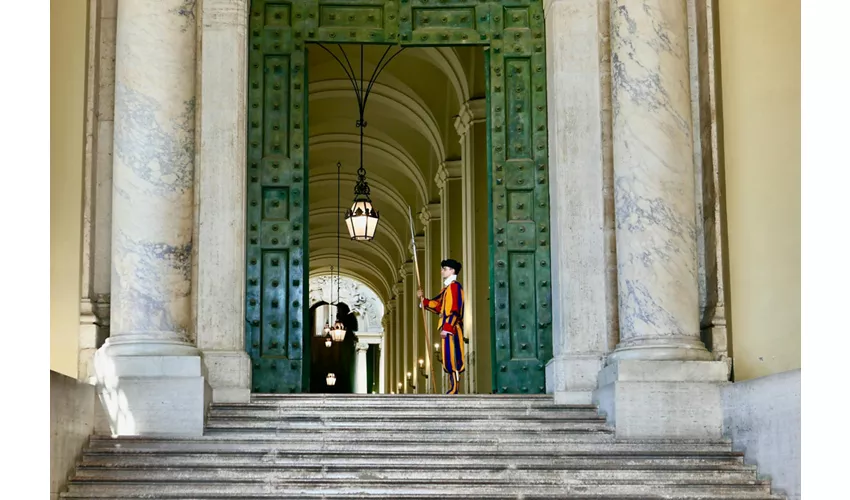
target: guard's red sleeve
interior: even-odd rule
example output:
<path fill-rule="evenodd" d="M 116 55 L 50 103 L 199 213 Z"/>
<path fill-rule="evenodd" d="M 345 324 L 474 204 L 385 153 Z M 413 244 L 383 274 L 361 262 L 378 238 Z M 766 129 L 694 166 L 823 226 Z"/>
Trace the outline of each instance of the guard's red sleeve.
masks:
<path fill-rule="evenodd" d="M 442 307 L 442 300 L 441 294 L 433 299 L 422 298 L 422 305 L 425 309 L 435 313 L 439 314 Z"/>

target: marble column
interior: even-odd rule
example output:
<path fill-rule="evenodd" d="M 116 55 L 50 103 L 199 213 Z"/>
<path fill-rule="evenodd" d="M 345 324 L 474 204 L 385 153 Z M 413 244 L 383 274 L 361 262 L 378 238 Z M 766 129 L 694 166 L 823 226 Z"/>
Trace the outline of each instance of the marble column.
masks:
<path fill-rule="evenodd" d="M 610 151 L 610 56 L 607 43 L 609 31 L 608 0 L 552 0 L 546 8 L 547 80 L 550 195 L 553 325 L 553 358 L 546 366 L 547 393 L 553 393 L 556 402 L 567 404 L 590 404 L 606 355 L 616 342 L 616 261 L 613 219 L 613 168 Z"/>
<path fill-rule="evenodd" d="M 412 310 L 411 347 L 411 371 L 414 377 L 414 383 L 416 386 L 415 393 L 426 393 L 426 388 L 425 379 L 420 376 L 421 371 L 418 364 L 418 359 L 424 359 L 425 334 L 422 313 L 418 305 L 418 298 L 416 292 L 417 287 L 422 286 L 424 287 L 424 283 L 420 283 L 415 275 L 416 270 L 412 269 L 413 273 L 411 277 L 413 285 L 413 291 L 411 303 Z M 420 279 L 424 281 L 422 265 L 425 258 L 425 239 L 423 235 L 415 236 L 414 241 L 419 267 Z"/>
<path fill-rule="evenodd" d="M 355 346 L 356 355 L 355 364 L 355 393 L 360 394 L 366 394 L 368 389 L 367 384 L 368 380 L 367 375 L 367 353 L 369 346 L 369 344 L 365 342 L 357 342 Z"/>
<path fill-rule="evenodd" d="M 109 301 L 111 270 L 110 259 L 111 230 L 113 137 L 115 64 L 116 0 L 93 3 L 89 13 L 88 56 L 88 69 L 86 79 L 86 116 L 83 201 L 81 292 L 78 371 L 78 379 L 94 384 L 96 380 L 94 361 L 95 353 L 109 335 Z"/>
<path fill-rule="evenodd" d="M 233 47 L 247 47 L 247 16 L 249 0 L 204 0 L 201 4 L 201 49 L 199 53 L 200 74 L 198 108 L 199 142 L 197 146 L 196 187 L 197 216 L 195 248 L 195 307 L 197 346 L 201 350 L 214 402 L 249 402 L 251 390 L 251 361 L 245 349 L 245 280 L 246 217 L 245 213 L 246 167 L 247 52 Z"/>
<path fill-rule="evenodd" d="M 381 367 L 382 373 L 381 377 L 382 385 L 381 385 L 383 393 L 389 393 L 394 390 L 393 384 L 394 376 L 393 356 L 392 354 L 395 347 L 395 341 L 394 337 L 395 331 L 395 319 L 396 300 L 394 296 L 388 301 L 383 321 L 385 322 L 384 333 L 383 348 L 381 354 Z"/>
<path fill-rule="evenodd" d="M 464 385 L 467 393 L 474 393 L 476 386 L 477 321 L 490 322 L 486 309 L 482 310 L 478 298 L 480 289 L 477 268 L 481 267 L 480 259 L 489 260 L 486 240 L 482 241 L 478 236 L 482 223 L 486 226 L 487 220 L 486 210 L 478 210 L 486 205 L 487 200 L 476 196 L 477 186 L 481 183 L 487 184 L 486 155 L 482 158 L 475 154 L 482 149 L 480 144 L 476 146 L 476 128 L 482 129 L 486 127 L 486 98 L 467 101 L 462 107 L 454 123 L 461 147 L 462 166 L 461 171 L 462 207 L 461 214 L 462 236 L 463 245 L 460 259 L 463 265 L 462 274 L 458 279 L 464 284 L 465 300 L 464 322 L 465 336 L 469 341 L 466 349 L 467 367 Z"/>
<path fill-rule="evenodd" d="M 435 179 L 440 195 L 440 231 L 441 253 L 440 260 L 451 258 L 458 260 L 463 259 L 463 225 L 458 219 L 463 209 L 462 174 L 462 162 L 458 160 L 449 160 L 440 164 Z M 447 387 L 448 381 L 444 372 L 441 381 L 443 387 Z M 462 384 L 458 393 L 466 393 L 466 387 Z M 462 377 L 466 380 L 469 370 Z"/>
<path fill-rule="evenodd" d="M 463 207 L 462 184 L 462 164 L 460 160 L 451 160 L 440 163 L 434 180 L 440 192 L 441 246 L 441 253 L 440 260 L 451 258 L 458 260 L 463 259 L 463 224 L 458 220 L 462 214 Z"/>
<path fill-rule="evenodd" d="M 207 390 L 199 350 L 191 343 L 192 327 L 191 297 L 195 115 L 196 12 L 194 4 L 181 0 L 146 1 L 134 0 L 118 2 L 117 19 L 112 223 L 111 336 L 97 352 L 95 362 L 98 390 L 115 435 L 167 434 L 202 435 Z"/>
<path fill-rule="evenodd" d="M 613 145 L 619 302 L 620 342 L 599 376 L 599 391 L 594 395 L 621 438 L 666 437 L 720 438 L 722 434 L 722 411 L 719 385 L 725 381 L 726 370 L 723 362 L 714 362 L 700 339 L 697 264 L 696 219 L 688 48 L 687 0 L 611 0 L 611 53 L 613 104 Z"/>
<path fill-rule="evenodd" d="M 424 264 L 421 268 L 424 292 L 427 297 L 433 297 L 441 288 L 440 276 L 438 272 L 440 260 L 440 203 L 432 203 L 423 207 L 419 214 L 420 223 L 424 226 L 425 248 Z M 431 343 L 425 346 L 423 352 L 428 351 L 425 369 L 429 377 L 426 384 L 426 393 L 439 392 L 439 379 L 433 381 L 430 376 L 431 372 L 429 362 L 433 364 L 437 362 L 434 356 L 433 343 L 439 340 L 434 320 L 435 316 L 431 314 L 426 314 L 426 323 L 431 332 Z M 439 366 L 435 364 L 434 374 L 439 377 L 441 370 Z M 435 385 L 435 391 L 431 390 L 431 385 Z"/>
<path fill-rule="evenodd" d="M 413 261 L 408 261 L 402 267 L 404 274 L 404 297 L 403 301 L 404 317 L 402 332 L 403 338 L 402 375 L 405 393 L 412 393 L 416 390 L 411 386 L 417 384 L 415 379 L 407 380 L 407 372 L 414 373 L 414 362 L 413 358 L 414 354 L 415 321 L 419 310 L 413 308 L 416 300 L 416 286 L 413 265 Z"/>
<path fill-rule="evenodd" d="M 388 331 L 388 321 L 386 321 L 386 326 L 384 329 L 384 336 L 380 343 L 376 344 L 376 348 L 378 349 L 379 369 L 378 380 L 379 393 L 383 394 L 386 393 L 385 388 L 386 373 L 385 364 L 385 351 L 384 347 L 386 342 L 386 335 Z"/>
<path fill-rule="evenodd" d="M 398 306 L 397 321 L 397 331 L 396 338 L 397 344 L 396 365 L 397 363 L 396 378 L 396 391 L 401 394 L 405 393 L 406 384 L 405 377 L 405 367 L 406 331 L 407 331 L 406 322 L 408 315 L 406 304 L 407 297 L 409 297 L 407 290 L 407 278 L 404 266 L 399 269 L 400 282 L 399 280 Z M 400 381 L 401 389 L 397 385 Z"/>
<path fill-rule="evenodd" d="M 709 360 L 710 356 L 700 339 L 697 269 L 696 216 L 688 47 L 688 20 L 685 0 L 613 0 L 611 11 L 612 85 L 614 106 L 613 137 L 620 340 L 611 359 L 680 359 Z"/>

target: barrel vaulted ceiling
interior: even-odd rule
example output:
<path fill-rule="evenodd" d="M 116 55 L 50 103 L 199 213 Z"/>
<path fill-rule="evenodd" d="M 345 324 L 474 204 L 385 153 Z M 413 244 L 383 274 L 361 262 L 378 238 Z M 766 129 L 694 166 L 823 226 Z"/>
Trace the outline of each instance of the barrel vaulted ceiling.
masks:
<path fill-rule="evenodd" d="M 483 49 L 479 47 L 435 48 L 408 48 L 394 59 L 379 76 L 370 94 L 365 113 L 364 164 L 373 202 L 380 213 L 381 220 L 373 242 L 351 242 L 341 216 L 337 211 L 337 162 L 341 162 L 340 203 L 343 210 L 351 205 L 359 160 L 359 131 L 355 125 L 358 118 L 357 100 L 351 84 L 341 66 L 321 47 L 311 45 L 308 49 L 309 73 L 309 246 L 311 275 L 325 274 L 337 265 L 338 242 L 342 274 L 361 280 L 386 301 L 392 296 L 392 285 L 399 281 L 399 266 L 410 257 L 410 236 L 407 207 L 411 207 L 417 232 L 423 231 L 416 214 L 426 204 L 439 201 L 439 192 L 434 179 L 441 161 L 460 158 L 460 143 L 453 123 L 463 104 L 469 99 L 484 96 Z M 386 46 L 365 46 L 363 71 L 366 82 L 386 50 Z M 357 76 L 360 72 L 360 50 L 358 45 L 343 45 Z M 340 54 L 338 45 L 327 45 L 335 54 Z"/>

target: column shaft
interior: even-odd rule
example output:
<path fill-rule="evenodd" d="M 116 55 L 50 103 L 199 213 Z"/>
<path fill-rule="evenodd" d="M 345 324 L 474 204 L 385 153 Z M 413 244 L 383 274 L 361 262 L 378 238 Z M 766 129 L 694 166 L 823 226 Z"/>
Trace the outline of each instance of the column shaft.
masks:
<path fill-rule="evenodd" d="M 561 0 L 550 3 L 546 12 L 546 23 L 549 142 L 549 175 L 552 276 L 553 330 L 553 359 L 546 366 L 547 392 L 553 393 L 557 403 L 589 404 L 606 355 L 616 342 L 616 327 L 616 272 L 612 183 L 613 169 L 610 152 L 610 99 L 607 0 L 579 2 Z"/>
<path fill-rule="evenodd" d="M 200 126 L 196 171 L 197 227 L 195 261 L 196 274 L 195 307 L 197 346 L 202 352 L 214 402 L 246 402 L 250 400 L 252 371 L 250 358 L 245 348 L 245 327 L 246 219 L 245 213 L 247 145 L 247 51 L 232 49 L 247 45 L 247 20 L 249 0 L 205 0 L 197 4 L 202 6 L 199 62 L 200 71 L 198 105 Z"/>
<path fill-rule="evenodd" d="M 404 287 L 404 324 L 402 332 L 403 338 L 403 370 L 402 374 L 405 393 L 412 393 L 416 391 L 411 387 L 417 383 L 415 379 L 407 380 L 407 372 L 413 373 L 414 362 L 412 359 L 414 354 L 414 350 L 413 342 L 415 333 L 414 329 L 415 325 L 414 321 L 415 317 L 414 304 L 416 296 L 415 293 L 415 280 L 413 266 L 413 262 L 406 262 L 403 267 L 405 272 Z"/>
<path fill-rule="evenodd" d="M 207 390 L 198 351 L 194 346 L 191 299 L 195 116 L 196 24 L 194 4 L 179 0 L 147 1 L 131 0 L 118 2 L 117 12 L 111 262 L 111 336 L 94 356 L 98 390 L 114 435 L 200 435 L 203 429 Z M 165 406 L 162 400 L 180 395 Z"/>
<path fill-rule="evenodd" d="M 696 212 L 688 55 L 688 20 L 685 0 L 612 0 L 611 13 L 612 82 L 614 111 L 613 126 L 613 143 L 619 302 L 620 343 L 612 357 L 616 359 L 710 359 L 709 354 L 700 340 L 697 271 Z"/>
<path fill-rule="evenodd" d="M 113 190 L 111 311 L 111 345 L 113 352 L 156 352 L 165 351 L 194 352 L 194 348 L 184 348 L 191 326 L 191 263 L 193 220 L 193 187 L 195 79 L 195 11 L 184 11 L 185 1 L 165 0 L 161 2 L 128 1 L 119 3 L 117 17 Z"/>
<path fill-rule="evenodd" d="M 692 155 L 690 89 L 688 67 L 688 22 L 686 0 L 610 0 L 611 23 L 614 185 L 618 272 L 620 343 L 608 357 L 606 367 L 599 373 L 598 387 L 593 396 L 620 438 L 720 438 L 724 429 L 720 386 L 726 378 L 725 363 L 710 360 L 710 354 L 700 342 L 694 178 Z"/>
<path fill-rule="evenodd" d="M 368 392 L 367 381 L 367 353 L 369 345 L 364 342 L 358 342 L 355 347 L 356 354 L 355 365 L 355 393 L 360 394 L 365 394 Z"/>

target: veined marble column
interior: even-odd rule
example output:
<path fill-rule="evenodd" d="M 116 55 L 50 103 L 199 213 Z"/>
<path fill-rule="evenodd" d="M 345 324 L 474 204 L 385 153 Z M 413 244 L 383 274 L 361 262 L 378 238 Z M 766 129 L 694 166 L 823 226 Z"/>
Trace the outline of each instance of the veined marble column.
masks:
<path fill-rule="evenodd" d="M 611 359 L 652 359 L 707 360 L 711 357 L 700 339 L 697 267 L 696 210 L 688 53 L 687 8 L 685 0 L 613 0 L 611 11 L 612 80 L 614 109 L 613 138 L 620 339 Z"/>
<path fill-rule="evenodd" d="M 360 394 L 366 394 L 368 389 L 367 384 L 367 353 L 369 346 L 369 344 L 365 342 L 357 342 L 355 346 L 356 355 L 355 364 L 355 393 Z"/>
<path fill-rule="evenodd" d="M 599 388 L 593 396 L 615 427 L 618 438 L 721 438 L 723 419 L 719 385 L 726 380 L 726 364 L 714 361 L 700 340 L 697 270 L 696 209 L 692 155 L 693 151 L 688 56 L 688 21 L 686 0 L 610 0 L 613 104 L 613 145 L 619 304 L 620 344 L 608 358 L 606 367 L 599 373 Z"/>
<path fill-rule="evenodd" d="M 118 3 L 117 22 L 112 225 L 111 336 L 96 354 L 95 366 L 100 396 L 109 417 L 113 433 L 123 435 L 158 434 L 202 434 L 206 388 L 198 350 L 190 343 L 192 318 L 191 297 L 195 114 L 196 13 L 194 3 L 178 0 L 157 1 L 127 0 Z"/>

